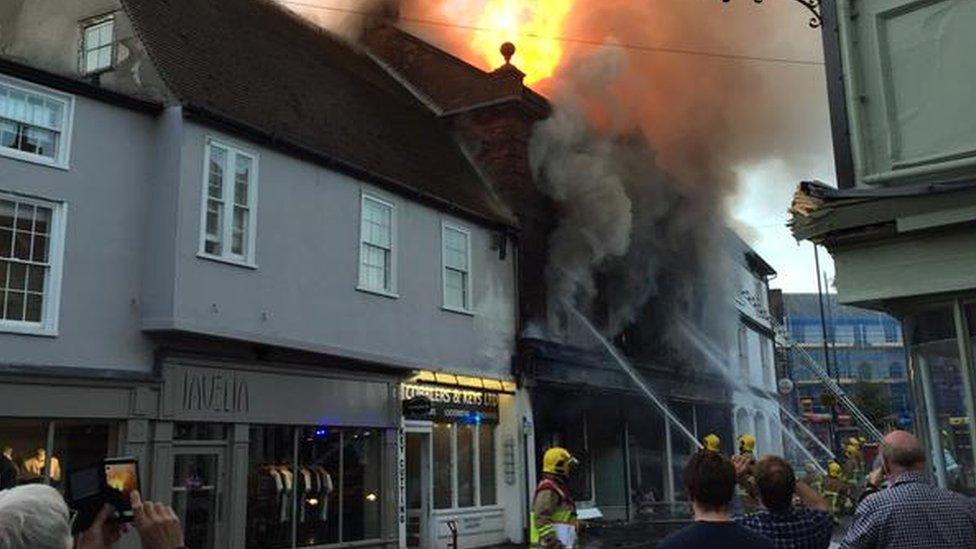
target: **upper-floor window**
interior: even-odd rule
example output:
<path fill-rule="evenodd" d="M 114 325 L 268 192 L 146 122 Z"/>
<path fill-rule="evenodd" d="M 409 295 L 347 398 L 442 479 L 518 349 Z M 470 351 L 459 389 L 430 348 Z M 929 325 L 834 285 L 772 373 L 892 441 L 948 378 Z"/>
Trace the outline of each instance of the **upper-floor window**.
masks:
<path fill-rule="evenodd" d="M 443 306 L 447 309 L 467 312 L 471 310 L 470 265 L 471 261 L 470 238 L 470 231 L 451 224 L 445 223 L 442 227 L 443 299 Z"/>
<path fill-rule="evenodd" d="M 774 374 L 774 365 L 771 356 L 772 346 L 770 341 L 763 337 L 759 337 L 760 347 L 760 359 L 764 384 L 768 387 L 772 387 Z"/>
<path fill-rule="evenodd" d="M 46 90 L 19 80 L 0 77 L 0 155 L 61 167 L 68 167 L 69 141 L 73 103 L 71 96 Z"/>
<path fill-rule="evenodd" d="M 739 365 L 740 370 L 744 379 L 749 379 L 750 371 L 749 365 L 748 338 L 747 329 L 744 325 L 740 324 L 738 328 L 738 334 L 737 341 Z"/>
<path fill-rule="evenodd" d="M 114 16 L 108 15 L 82 22 L 82 40 L 80 56 L 81 73 L 86 75 L 110 69 L 114 62 L 114 37 L 115 25 Z"/>
<path fill-rule="evenodd" d="M 64 219 L 64 208 L 62 204 L 4 193 L 0 193 L 0 331 L 48 335 L 55 335 L 57 329 Z"/>
<path fill-rule="evenodd" d="M 392 203 L 368 194 L 362 194 L 361 206 L 360 251 L 359 289 L 392 295 L 396 293 L 395 275 L 395 208 Z"/>
<path fill-rule="evenodd" d="M 254 266 L 256 227 L 257 177 L 257 155 L 213 139 L 208 139 L 205 154 L 205 175 L 203 185 L 202 227 L 200 256 Z"/>

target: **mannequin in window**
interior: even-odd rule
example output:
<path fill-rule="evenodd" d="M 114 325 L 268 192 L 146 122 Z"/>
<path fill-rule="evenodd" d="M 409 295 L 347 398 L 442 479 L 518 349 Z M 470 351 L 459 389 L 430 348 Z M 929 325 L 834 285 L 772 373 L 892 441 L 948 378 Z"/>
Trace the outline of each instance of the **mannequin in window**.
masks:
<path fill-rule="evenodd" d="M 43 448 L 37 448 L 34 455 L 24 461 L 24 469 L 30 474 L 34 476 L 43 476 L 47 460 L 46 450 Z M 60 463 L 58 458 L 52 456 L 50 462 L 50 477 L 52 481 L 61 481 L 61 474 Z"/>

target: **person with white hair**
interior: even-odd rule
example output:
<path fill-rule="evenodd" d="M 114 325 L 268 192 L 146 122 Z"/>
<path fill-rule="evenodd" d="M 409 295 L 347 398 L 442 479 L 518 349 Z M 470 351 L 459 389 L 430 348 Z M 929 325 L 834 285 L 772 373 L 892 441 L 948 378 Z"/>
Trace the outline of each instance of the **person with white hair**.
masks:
<path fill-rule="evenodd" d="M 71 523 L 68 508 L 61 494 L 49 485 L 31 484 L 21 486 L 0 492 L 0 549 L 110 549 L 120 538 L 124 529 L 111 519 L 114 511 L 108 504 L 101 510 L 90 528 L 73 539 L 71 535 Z M 134 525 L 140 538 L 143 549 L 184 549 L 182 528 L 172 508 L 166 505 L 143 500 L 135 490 L 132 494 L 132 507 L 134 515 Z"/>
<path fill-rule="evenodd" d="M 71 549 L 73 544 L 70 528 L 68 508 L 61 494 L 50 486 L 39 484 L 28 484 L 5 490 L 0 492 L 0 549 Z"/>

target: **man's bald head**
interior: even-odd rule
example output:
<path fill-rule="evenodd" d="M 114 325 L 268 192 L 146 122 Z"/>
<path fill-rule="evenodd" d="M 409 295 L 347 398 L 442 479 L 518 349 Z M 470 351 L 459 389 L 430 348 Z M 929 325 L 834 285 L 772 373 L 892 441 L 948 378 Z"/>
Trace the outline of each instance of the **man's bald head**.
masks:
<path fill-rule="evenodd" d="M 898 473 L 908 470 L 922 470 L 925 466 L 926 456 L 924 448 L 916 436 L 906 431 L 896 430 L 888 434 L 883 441 L 882 456 L 891 473 Z"/>

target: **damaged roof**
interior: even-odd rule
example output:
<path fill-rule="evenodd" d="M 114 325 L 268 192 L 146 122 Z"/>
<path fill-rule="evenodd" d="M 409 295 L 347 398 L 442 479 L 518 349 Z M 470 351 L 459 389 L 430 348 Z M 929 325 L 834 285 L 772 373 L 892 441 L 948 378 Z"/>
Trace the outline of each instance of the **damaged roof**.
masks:
<path fill-rule="evenodd" d="M 344 42 L 270 0 L 121 0 L 149 55 L 172 93 L 182 102 L 189 113 L 214 119 L 261 136 L 273 144 L 310 155 L 335 169 L 468 216 L 496 224 L 515 226 L 514 217 L 496 196 L 456 142 L 432 112 L 364 52 Z"/>
<path fill-rule="evenodd" d="M 789 211 L 791 215 L 789 225 L 795 238 L 822 241 L 829 233 L 851 230 L 863 227 L 924 222 L 946 224 L 956 221 L 969 221 L 976 217 L 976 182 L 935 184 L 903 185 L 891 187 L 838 189 L 817 181 L 804 181 L 797 186 Z M 939 215 L 941 220 L 924 221 L 923 217 Z"/>
<path fill-rule="evenodd" d="M 550 107 L 547 99 L 522 83 L 524 74 L 508 62 L 492 72 L 485 72 L 424 40 L 391 25 L 383 25 L 367 31 L 364 42 L 370 51 L 410 84 L 414 92 L 440 115 L 447 116 L 481 106 L 509 101 L 517 101 L 533 109 L 540 118 L 548 115 Z"/>

